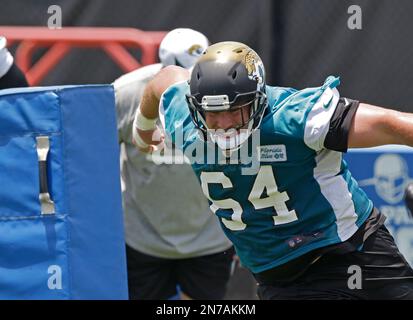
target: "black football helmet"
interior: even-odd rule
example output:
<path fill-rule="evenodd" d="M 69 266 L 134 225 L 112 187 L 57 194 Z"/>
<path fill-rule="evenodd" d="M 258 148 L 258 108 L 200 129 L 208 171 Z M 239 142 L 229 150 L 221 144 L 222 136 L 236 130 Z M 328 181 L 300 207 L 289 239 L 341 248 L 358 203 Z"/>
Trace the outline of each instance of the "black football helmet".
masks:
<path fill-rule="evenodd" d="M 235 42 L 220 42 L 208 47 L 193 68 L 190 80 L 190 94 L 186 96 L 191 116 L 195 125 L 204 135 L 205 140 L 208 132 L 210 131 L 206 123 L 205 116 L 205 112 L 235 111 L 248 106 L 250 107 L 249 117 L 246 119 L 242 118 L 242 122 L 238 127 L 232 129 L 246 129 L 247 133 L 243 139 L 238 139 L 237 148 L 260 125 L 267 103 L 267 98 L 265 92 L 265 71 L 262 61 L 255 51 L 243 43 Z"/>

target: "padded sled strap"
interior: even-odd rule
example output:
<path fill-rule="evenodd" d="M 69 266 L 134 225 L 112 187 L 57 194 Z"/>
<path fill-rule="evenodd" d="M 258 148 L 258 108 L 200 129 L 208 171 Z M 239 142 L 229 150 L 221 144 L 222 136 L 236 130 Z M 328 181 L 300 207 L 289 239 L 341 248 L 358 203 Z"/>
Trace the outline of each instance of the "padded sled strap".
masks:
<path fill-rule="evenodd" d="M 55 207 L 54 203 L 51 198 L 48 189 L 47 163 L 47 157 L 50 147 L 49 137 L 45 136 L 39 136 L 36 138 L 37 142 L 37 150 L 39 166 L 39 175 L 40 189 L 39 198 L 41 206 L 41 214 L 55 214 Z"/>

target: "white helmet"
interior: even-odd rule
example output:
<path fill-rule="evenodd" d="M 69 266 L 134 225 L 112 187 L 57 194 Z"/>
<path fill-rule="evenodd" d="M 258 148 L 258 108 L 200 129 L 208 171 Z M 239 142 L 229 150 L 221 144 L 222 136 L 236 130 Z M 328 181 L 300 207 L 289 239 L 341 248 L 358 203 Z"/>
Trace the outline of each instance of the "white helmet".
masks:
<path fill-rule="evenodd" d="M 0 35 L 0 50 L 6 47 L 7 41 L 5 37 Z"/>
<path fill-rule="evenodd" d="M 208 46 L 209 42 L 205 35 L 197 31 L 187 28 L 177 28 L 166 34 L 161 43 L 159 49 L 159 58 L 164 67 L 170 65 L 176 65 L 184 68 L 189 69 L 194 65 L 200 56 Z"/>

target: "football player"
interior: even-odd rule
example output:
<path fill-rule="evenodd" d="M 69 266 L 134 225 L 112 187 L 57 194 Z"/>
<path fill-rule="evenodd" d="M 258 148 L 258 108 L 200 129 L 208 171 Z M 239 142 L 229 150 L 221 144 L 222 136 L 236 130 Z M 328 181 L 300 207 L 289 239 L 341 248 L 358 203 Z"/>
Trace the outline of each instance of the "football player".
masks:
<path fill-rule="evenodd" d="M 165 135 L 164 145 L 172 143 L 189 156 L 193 155 L 192 166 L 210 203 L 211 210 L 219 217 L 223 230 L 234 245 L 243 265 L 249 268 L 259 283 L 258 294 L 261 299 L 413 299 L 413 271 L 397 248 L 391 235 L 383 224 L 385 218 L 374 206 L 352 176 L 343 157 L 348 148 L 360 148 L 391 144 L 402 144 L 413 146 L 413 115 L 385 109 L 340 96 L 338 88 L 340 81 L 338 77 L 329 76 L 321 86 L 300 90 L 266 85 L 264 65 L 257 53 L 244 44 L 236 42 L 222 42 L 210 46 L 197 62 L 191 74 L 179 67 L 166 67 L 146 85 L 133 133 L 135 144 L 144 152 L 157 152 Z M 142 125 L 153 122 L 159 115 L 163 126 L 163 135 L 158 127 Z M 249 155 L 257 162 L 245 163 L 242 155 Z"/>

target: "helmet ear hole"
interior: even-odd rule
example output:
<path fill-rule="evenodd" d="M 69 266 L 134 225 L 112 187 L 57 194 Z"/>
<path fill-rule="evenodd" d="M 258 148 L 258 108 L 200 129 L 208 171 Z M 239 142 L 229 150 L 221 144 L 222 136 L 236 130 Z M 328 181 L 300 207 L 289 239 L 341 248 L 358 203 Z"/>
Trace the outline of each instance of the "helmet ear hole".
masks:
<path fill-rule="evenodd" d="M 198 71 L 197 73 L 197 80 L 201 79 L 200 78 L 200 75 Z"/>
<path fill-rule="evenodd" d="M 237 76 L 237 72 L 235 69 L 232 74 L 232 78 L 234 81 Z"/>

